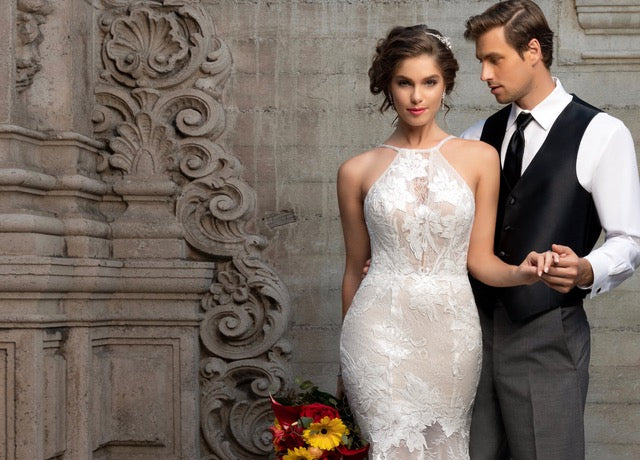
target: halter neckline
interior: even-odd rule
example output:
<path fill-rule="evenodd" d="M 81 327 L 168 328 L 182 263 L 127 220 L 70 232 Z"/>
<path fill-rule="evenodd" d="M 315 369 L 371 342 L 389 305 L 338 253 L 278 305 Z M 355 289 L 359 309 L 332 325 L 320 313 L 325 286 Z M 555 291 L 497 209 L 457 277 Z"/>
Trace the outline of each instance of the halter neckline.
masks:
<path fill-rule="evenodd" d="M 445 143 L 449 140 L 457 136 L 449 135 L 442 140 L 434 146 L 429 148 L 424 148 L 418 149 L 412 148 L 398 147 L 387 144 L 380 144 L 380 147 L 384 147 L 389 148 L 397 152 L 402 150 L 417 151 L 429 151 L 438 149 Z"/>

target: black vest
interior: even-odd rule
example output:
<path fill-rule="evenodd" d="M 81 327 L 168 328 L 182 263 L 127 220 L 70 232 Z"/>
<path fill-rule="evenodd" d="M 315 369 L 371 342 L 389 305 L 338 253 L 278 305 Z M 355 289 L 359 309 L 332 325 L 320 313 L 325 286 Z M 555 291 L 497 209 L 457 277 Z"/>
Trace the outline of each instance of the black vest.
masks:
<path fill-rule="evenodd" d="M 599 110 L 591 106 L 574 96 L 572 100 L 555 121 L 545 141 L 513 189 L 501 178 L 494 247 L 495 253 L 506 263 L 519 265 L 531 250 L 542 252 L 551 248 L 553 242 L 571 247 L 580 258 L 591 251 L 601 231 L 601 226 L 592 197 L 578 182 L 576 171 L 576 161 L 580 142 L 588 125 Z M 588 291 L 575 288 L 566 294 L 556 292 L 540 282 L 533 285 L 508 288 L 492 288 L 472 279 L 476 301 L 480 307 L 489 312 L 496 306 L 503 305 L 513 321 L 522 321 L 548 310 L 562 306 L 579 306 Z M 481 139 L 500 151 L 511 107 L 507 106 L 489 118 L 485 123 Z"/>

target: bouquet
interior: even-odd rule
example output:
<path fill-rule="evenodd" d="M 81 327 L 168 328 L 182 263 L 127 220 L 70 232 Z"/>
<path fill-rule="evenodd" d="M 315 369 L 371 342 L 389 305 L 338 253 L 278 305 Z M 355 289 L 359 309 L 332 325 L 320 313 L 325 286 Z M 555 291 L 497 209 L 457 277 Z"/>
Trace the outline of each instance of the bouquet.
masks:
<path fill-rule="evenodd" d="M 270 429 L 273 435 L 273 442 L 276 458 L 280 460 L 366 460 L 369 445 L 362 441 L 359 431 L 345 397 L 340 400 L 331 394 L 320 391 L 311 381 L 304 381 L 300 385 L 302 392 L 294 392 L 277 400 L 271 397 L 271 403 L 276 419 Z"/>

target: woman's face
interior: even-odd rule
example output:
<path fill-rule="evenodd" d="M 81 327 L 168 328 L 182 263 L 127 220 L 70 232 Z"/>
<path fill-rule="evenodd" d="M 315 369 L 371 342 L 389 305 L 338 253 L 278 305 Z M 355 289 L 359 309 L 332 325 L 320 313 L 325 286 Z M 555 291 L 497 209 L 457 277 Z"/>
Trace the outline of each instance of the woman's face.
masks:
<path fill-rule="evenodd" d="M 399 120 L 411 126 L 420 126 L 432 121 L 440 108 L 442 99 L 445 89 L 445 83 L 441 71 L 434 58 L 427 54 L 423 54 L 418 56 L 405 59 L 399 63 L 391 80 L 390 91 Z"/>

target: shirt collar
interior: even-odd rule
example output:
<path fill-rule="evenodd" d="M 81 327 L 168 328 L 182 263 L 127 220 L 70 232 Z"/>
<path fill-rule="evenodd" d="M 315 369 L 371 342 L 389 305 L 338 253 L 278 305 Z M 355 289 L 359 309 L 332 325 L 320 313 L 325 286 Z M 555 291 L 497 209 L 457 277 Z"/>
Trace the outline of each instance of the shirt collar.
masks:
<path fill-rule="evenodd" d="M 556 86 L 554 90 L 542 101 L 530 111 L 536 123 L 542 127 L 545 131 L 549 130 L 559 115 L 572 100 L 572 96 L 565 91 L 559 79 L 553 77 Z M 511 105 L 511 110 L 507 124 L 508 129 L 514 124 L 517 117 L 523 111 L 514 101 Z"/>

